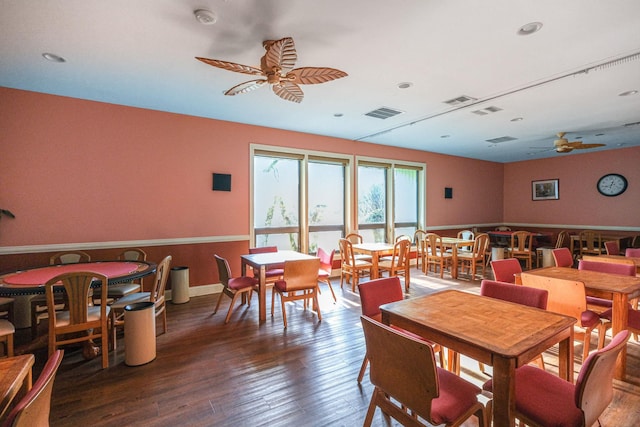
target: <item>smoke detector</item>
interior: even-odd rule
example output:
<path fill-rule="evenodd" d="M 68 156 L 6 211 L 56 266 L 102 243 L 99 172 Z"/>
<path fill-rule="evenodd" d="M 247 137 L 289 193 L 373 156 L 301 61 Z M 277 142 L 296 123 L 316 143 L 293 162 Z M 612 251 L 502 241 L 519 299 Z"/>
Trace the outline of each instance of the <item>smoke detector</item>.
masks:
<path fill-rule="evenodd" d="M 210 25 L 214 24 L 217 20 L 217 15 L 212 11 L 205 9 L 198 9 L 193 12 L 195 17 L 198 22 L 204 25 Z"/>

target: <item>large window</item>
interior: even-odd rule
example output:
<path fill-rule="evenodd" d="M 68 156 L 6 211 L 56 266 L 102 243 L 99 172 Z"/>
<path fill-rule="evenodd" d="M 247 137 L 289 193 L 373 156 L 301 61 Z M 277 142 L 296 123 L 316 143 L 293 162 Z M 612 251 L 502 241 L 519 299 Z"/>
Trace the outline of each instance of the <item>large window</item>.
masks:
<path fill-rule="evenodd" d="M 328 251 L 337 248 L 338 239 L 345 234 L 346 214 L 345 206 L 347 181 L 348 159 L 327 157 L 303 153 L 288 153 L 256 149 L 253 153 L 253 226 L 255 238 L 255 246 L 276 246 L 280 249 L 288 249 L 315 254 L 319 246 Z"/>
<path fill-rule="evenodd" d="M 419 165 L 396 163 L 386 163 L 362 160 L 358 164 L 358 230 L 365 241 L 384 242 L 393 242 L 396 237 L 405 234 L 412 237 L 416 229 L 423 227 L 424 197 L 424 166 Z"/>
<path fill-rule="evenodd" d="M 269 246 L 315 254 L 319 247 L 329 251 L 338 247 L 338 240 L 349 232 L 357 230 L 367 242 L 391 242 L 402 233 L 411 236 L 417 228 L 424 228 L 425 164 L 359 158 L 355 175 L 352 168 L 353 156 L 297 150 L 282 150 L 277 148 L 253 145 L 251 149 L 252 157 L 252 215 L 253 245 L 258 247 Z M 357 182 L 357 189 L 351 186 L 352 174 Z M 352 195 L 357 192 L 357 199 Z"/>

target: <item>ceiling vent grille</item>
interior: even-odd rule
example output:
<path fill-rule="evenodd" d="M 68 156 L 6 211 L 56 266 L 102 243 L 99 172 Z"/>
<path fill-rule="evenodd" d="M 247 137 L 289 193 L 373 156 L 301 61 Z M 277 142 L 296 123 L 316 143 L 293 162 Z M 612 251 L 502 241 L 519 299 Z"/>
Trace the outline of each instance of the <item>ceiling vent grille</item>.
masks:
<path fill-rule="evenodd" d="M 489 113 L 483 110 L 476 110 L 471 112 L 474 114 L 479 115 L 481 116 L 484 115 L 488 115 Z"/>
<path fill-rule="evenodd" d="M 497 138 L 486 140 L 486 142 L 493 143 L 495 144 L 500 143 L 516 140 L 517 138 L 512 137 L 508 136 L 502 136 L 504 137 L 499 137 Z"/>
<path fill-rule="evenodd" d="M 482 109 L 471 111 L 473 114 L 480 115 L 486 115 L 492 113 L 499 112 L 497 111 L 501 111 L 504 109 L 495 106 L 492 106 Z"/>
<path fill-rule="evenodd" d="M 381 119 L 386 119 L 403 113 L 402 111 L 386 107 L 381 107 L 377 109 L 364 114 L 368 116 Z"/>
<path fill-rule="evenodd" d="M 454 98 L 443 102 L 446 104 L 453 106 L 455 106 L 473 101 L 475 101 L 478 99 L 469 96 L 463 95 Z"/>
<path fill-rule="evenodd" d="M 494 113 L 495 112 L 502 111 L 502 109 L 498 107 L 492 106 L 486 108 L 483 110 Z"/>

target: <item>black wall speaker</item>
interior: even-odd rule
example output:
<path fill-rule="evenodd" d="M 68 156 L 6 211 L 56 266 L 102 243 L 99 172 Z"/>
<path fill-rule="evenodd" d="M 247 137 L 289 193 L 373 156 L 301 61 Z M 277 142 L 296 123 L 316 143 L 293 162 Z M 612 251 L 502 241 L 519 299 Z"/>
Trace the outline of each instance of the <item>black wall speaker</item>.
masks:
<path fill-rule="evenodd" d="M 213 191 L 231 191 L 231 174 L 223 174 L 213 173 L 213 177 L 212 186 Z"/>
<path fill-rule="evenodd" d="M 450 187 L 445 187 L 444 192 L 444 198 L 447 199 L 452 199 L 452 188 Z"/>

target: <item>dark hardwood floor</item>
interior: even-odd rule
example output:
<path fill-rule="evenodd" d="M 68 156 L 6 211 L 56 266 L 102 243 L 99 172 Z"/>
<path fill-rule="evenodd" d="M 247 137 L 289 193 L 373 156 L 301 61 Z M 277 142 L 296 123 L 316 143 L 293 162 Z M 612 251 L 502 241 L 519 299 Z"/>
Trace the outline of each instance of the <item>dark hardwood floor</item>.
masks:
<path fill-rule="evenodd" d="M 229 324 L 223 323 L 230 300 L 225 297 L 219 313 L 211 315 L 217 295 L 194 297 L 187 304 L 176 305 L 168 304 L 168 333 L 157 336 L 157 357 L 152 363 L 131 368 L 124 364 L 124 339 L 119 337 L 118 350 L 110 354 L 110 367 L 102 371 L 99 358 L 85 362 L 78 350 L 68 349 L 56 379 L 52 399 L 51 426 L 102 426 L 125 425 L 166 426 L 362 426 L 372 389 L 367 376 L 360 387 L 356 380 L 364 353 L 364 342 L 359 321 L 359 298 L 346 287 L 340 291 L 339 280 L 333 279 L 338 301 L 334 304 L 327 286 L 322 284 L 321 307 L 323 319 L 320 323 L 312 311 L 304 310 L 301 303 L 287 305 L 289 326 L 285 331 L 277 299 L 275 316 L 258 327 L 256 295 L 251 307 L 242 306 L 236 309 Z M 640 418 L 640 345 L 633 338 L 629 345 L 627 382 L 615 382 L 614 402 L 601 418 L 603 426 L 635 426 Z M 479 282 L 441 280 L 432 273 L 427 278 L 414 268 L 409 295 L 413 297 L 448 288 L 479 291 Z M 462 376 L 479 385 L 489 377 L 479 372 L 477 362 L 464 358 Z M 548 370 L 557 372 L 556 350 L 551 349 L 544 354 Z M 46 349 L 36 353 L 35 379 L 46 358 Z M 375 426 L 398 425 L 386 421 L 378 409 L 374 421 Z M 475 420 L 470 420 L 465 426 L 476 426 Z M 576 355 L 582 354 L 578 345 Z"/>

